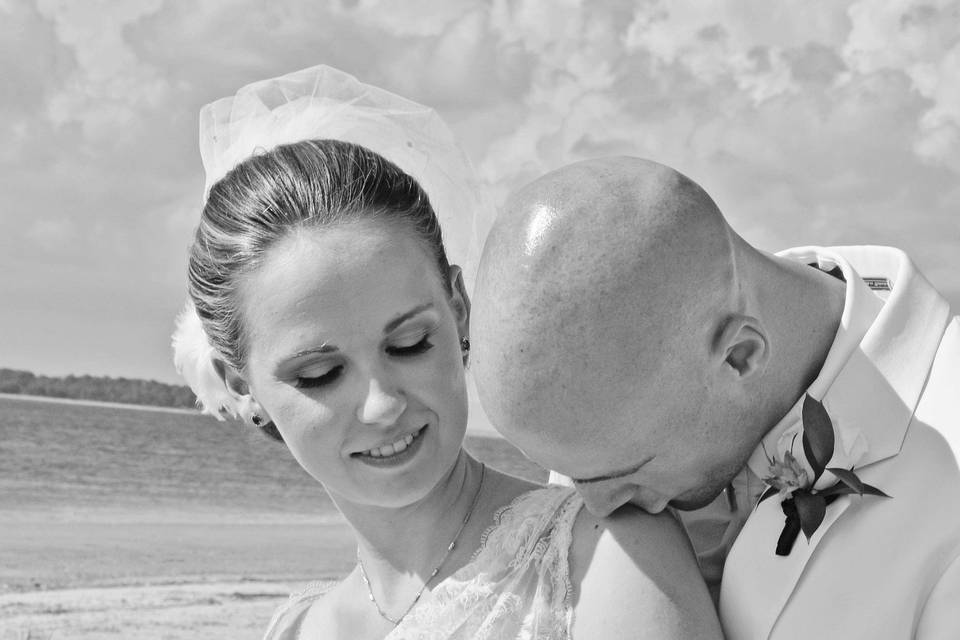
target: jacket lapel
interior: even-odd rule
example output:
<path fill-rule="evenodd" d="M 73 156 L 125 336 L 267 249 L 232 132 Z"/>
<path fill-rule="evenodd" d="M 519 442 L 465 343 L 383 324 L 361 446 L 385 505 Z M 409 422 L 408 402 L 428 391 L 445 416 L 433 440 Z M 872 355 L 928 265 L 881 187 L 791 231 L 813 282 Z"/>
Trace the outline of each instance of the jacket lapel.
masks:
<path fill-rule="evenodd" d="M 898 453 L 926 383 L 930 369 L 951 318 L 949 305 L 923 276 L 904 253 L 898 249 L 875 247 L 840 247 L 833 250 L 845 258 L 854 270 L 864 277 L 877 275 L 890 281 L 892 290 L 880 315 L 861 343 L 861 352 L 865 357 L 856 371 L 846 366 L 834 384 L 844 391 L 837 394 L 836 401 L 845 405 L 841 410 L 863 422 L 868 429 L 875 424 L 884 428 L 871 428 L 868 434 L 869 449 L 860 466 L 885 459 Z"/>
<path fill-rule="evenodd" d="M 841 438 L 845 430 L 863 433 L 869 447 L 857 466 L 862 467 L 898 454 L 941 338 L 950 318 L 949 307 L 900 250 L 876 247 L 844 247 L 827 249 L 809 248 L 791 250 L 780 255 L 807 261 L 819 254 L 841 256 L 860 276 L 881 276 L 894 285 L 882 311 L 858 347 L 843 364 L 830 385 L 824 401 Z M 775 547 L 785 519 L 776 495 L 760 503 L 745 524 L 729 554 L 724 568 L 719 607 L 725 632 L 730 639 L 767 639 L 770 635 L 816 547 L 851 504 L 851 497 L 843 496 L 827 507 L 826 517 L 809 542 L 801 533 L 788 556 L 776 556 Z"/>
<path fill-rule="evenodd" d="M 767 639 L 773 627 L 794 590 L 807 562 L 826 533 L 851 504 L 850 498 L 844 495 L 829 506 L 823 522 L 808 542 L 801 533 L 788 556 L 776 556 L 775 551 L 776 543 L 784 524 L 785 518 L 777 498 L 773 497 L 761 502 L 746 523 L 732 548 L 724 569 L 720 599 L 720 613 L 726 635 L 731 639 Z"/>

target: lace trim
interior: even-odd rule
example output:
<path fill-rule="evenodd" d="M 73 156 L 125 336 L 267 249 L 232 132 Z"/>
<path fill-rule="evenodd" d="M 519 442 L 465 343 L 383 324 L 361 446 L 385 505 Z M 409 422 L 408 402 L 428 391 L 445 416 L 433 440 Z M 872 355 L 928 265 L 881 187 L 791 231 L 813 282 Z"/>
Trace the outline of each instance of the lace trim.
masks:
<path fill-rule="evenodd" d="M 504 635 L 532 640 L 563 640 L 571 638 L 573 591 L 570 579 L 568 554 L 573 535 L 573 526 L 583 501 L 571 488 L 555 486 L 531 490 L 517 497 L 494 514 L 493 524 L 482 533 L 480 545 L 470 562 L 434 589 L 431 599 L 416 607 L 405 622 L 387 637 L 391 640 L 458 637 L 469 627 L 472 639 L 496 639 Z M 513 593 L 493 575 L 516 575 L 520 581 L 515 586 L 527 594 Z"/>
<path fill-rule="evenodd" d="M 480 545 L 466 565 L 436 587 L 432 599 L 414 608 L 407 620 L 389 634 L 387 638 L 459 638 L 466 629 L 458 626 L 464 622 L 471 630 L 469 638 L 494 640 L 507 632 L 509 636 L 535 640 L 570 640 L 573 621 L 573 591 L 569 570 L 569 550 L 573 540 L 573 525 L 584 502 L 571 488 L 555 486 L 531 490 L 518 496 L 495 512 L 492 524 L 482 533 Z M 264 637 L 269 639 L 287 630 L 283 625 L 300 609 L 307 608 L 331 589 L 329 583 L 314 582 L 289 597 L 287 602 L 279 607 L 271 620 Z M 503 577 L 516 576 L 518 592 L 512 592 L 507 584 L 497 585 L 490 571 Z"/>
<path fill-rule="evenodd" d="M 330 581 L 313 581 L 301 590 L 290 594 L 287 605 L 288 606 L 298 601 L 310 598 L 314 598 L 326 594 L 336 583 L 335 581 L 332 585 Z"/>
<path fill-rule="evenodd" d="M 300 591 L 291 593 L 286 602 L 280 605 L 275 611 L 268 625 L 263 637 L 267 640 L 272 637 L 277 630 L 278 625 L 289 613 L 295 606 L 303 604 L 309 600 L 315 600 L 326 594 L 334 586 L 327 582 L 315 581 L 310 583 Z"/>
<path fill-rule="evenodd" d="M 564 593 L 562 600 L 565 614 L 565 638 L 572 638 L 572 630 L 574 617 L 573 604 L 573 586 L 571 582 L 569 571 L 569 551 L 573 541 L 573 529 L 577 516 L 583 505 L 582 497 L 578 493 L 574 493 L 563 505 L 557 519 L 559 524 L 555 530 L 556 539 L 553 546 L 557 554 L 558 580 L 563 589 Z"/>
<path fill-rule="evenodd" d="M 530 490 L 517 496 L 509 503 L 497 509 L 494 514 L 493 523 L 482 532 L 479 545 L 472 555 L 468 564 L 473 563 L 488 546 L 488 538 L 498 529 L 517 513 L 522 514 L 525 503 L 535 503 L 537 498 L 544 493 L 552 492 L 559 494 L 565 494 L 571 490 L 567 487 L 549 486 Z M 539 524 L 545 519 L 552 519 L 556 513 L 559 505 L 559 501 L 555 505 L 547 505 L 551 508 L 538 507 L 537 511 L 543 516 L 535 523 Z M 568 499 L 569 495 L 563 498 Z"/>

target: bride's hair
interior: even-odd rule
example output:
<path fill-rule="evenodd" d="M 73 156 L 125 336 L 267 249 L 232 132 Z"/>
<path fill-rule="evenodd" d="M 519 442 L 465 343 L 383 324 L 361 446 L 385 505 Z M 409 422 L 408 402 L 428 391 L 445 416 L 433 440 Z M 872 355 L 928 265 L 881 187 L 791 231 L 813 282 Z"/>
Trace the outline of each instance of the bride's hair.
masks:
<path fill-rule="evenodd" d="M 484 238 L 495 215 L 469 162 L 444 122 L 433 110 L 371 85 L 331 67 L 320 65 L 242 86 L 235 94 L 205 105 L 200 111 L 200 150 L 204 165 L 206 202 L 189 257 L 189 302 L 178 316 L 172 342 L 175 366 L 193 390 L 203 411 L 221 419 L 230 416 L 252 420 L 240 396 L 224 385 L 224 363 L 242 374 L 248 357 L 237 293 L 241 275 L 257 268 L 272 245 L 298 228 L 360 222 L 392 225 L 401 232 L 412 234 L 432 259 L 450 296 L 448 254 L 461 268 L 466 285 L 471 284 Z"/>
<path fill-rule="evenodd" d="M 413 233 L 433 258 L 447 293 L 451 293 L 448 262 L 443 245 L 440 225 L 427 196 L 417 181 L 381 156 L 358 144 L 325 139 L 294 142 L 245 159 L 211 187 L 189 255 L 188 290 L 209 340 L 223 360 L 239 372 L 247 362 L 243 326 L 236 293 L 240 275 L 257 268 L 269 248 L 296 228 L 329 226 L 334 224 L 373 220 L 396 225 Z"/>

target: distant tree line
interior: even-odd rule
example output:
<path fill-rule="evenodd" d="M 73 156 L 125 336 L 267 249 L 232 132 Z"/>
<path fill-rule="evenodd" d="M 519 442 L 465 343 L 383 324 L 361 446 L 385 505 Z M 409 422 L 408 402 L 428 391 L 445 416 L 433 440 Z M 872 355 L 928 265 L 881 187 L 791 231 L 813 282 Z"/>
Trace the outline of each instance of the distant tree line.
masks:
<path fill-rule="evenodd" d="M 132 404 L 186 408 L 196 408 L 195 396 L 188 386 L 173 385 L 147 380 L 84 375 L 80 376 L 70 375 L 63 377 L 54 377 L 39 375 L 26 371 L 0 368 L 0 393 L 33 395 L 63 398 L 92 400 Z"/>

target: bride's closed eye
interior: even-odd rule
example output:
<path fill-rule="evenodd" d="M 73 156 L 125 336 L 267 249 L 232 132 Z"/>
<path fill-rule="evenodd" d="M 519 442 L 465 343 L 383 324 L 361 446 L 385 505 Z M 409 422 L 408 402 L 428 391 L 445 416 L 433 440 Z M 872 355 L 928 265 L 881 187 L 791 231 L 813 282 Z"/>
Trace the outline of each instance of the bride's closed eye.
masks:
<path fill-rule="evenodd" d="M 422 354 L 430 350 L 435 345 L 429 340 L 430 334 L 426 333 L 418 340 L 410 344 L 403 344 L 402 341 L 400 343 L 391 345 L 386 347 L 386 351 L 389 355 L 403 357 L 408 357 Z"/>
<path fill-rule="evenodd" d="M 303 370 L 295 379 L 295 387 L 303 389 L 326 387 L 330 386 L 339 380 L 344 370 L 344 365 L 340 364 L 332 367 L 326 366 L 309 367 Z M 393 344 L 386 347 L 385 350 L 388 355 L 401 358 L 418 356 L 432 349 L 434 345 L 430 340 L 430 334 L 426 333 L 407 341 L 399 340 Z"/>
<path fill-rule="evenodd" d="M 298 388 L 314 388 L 327 386 L 335 382 L 339 378 L 343 371 L 343 365 L 337 365 L 324 371 L 317 369 L 312 369 L 304 371 L 303 375 L 297 375 L 295 385 Z"/>

